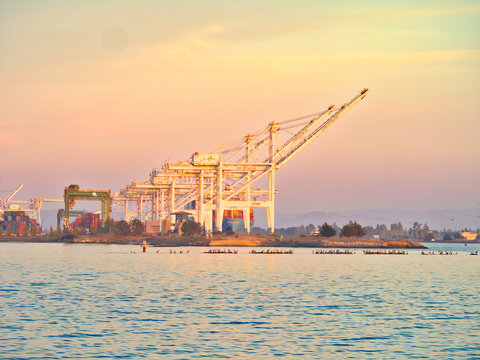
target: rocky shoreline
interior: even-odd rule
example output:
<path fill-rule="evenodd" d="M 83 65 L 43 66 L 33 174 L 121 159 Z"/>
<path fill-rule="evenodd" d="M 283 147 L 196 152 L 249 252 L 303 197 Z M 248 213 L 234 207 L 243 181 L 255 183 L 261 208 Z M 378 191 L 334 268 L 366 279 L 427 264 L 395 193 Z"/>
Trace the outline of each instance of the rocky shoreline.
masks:
<path fill-rule="evenodd" d="M 145 235 L 139 236 L 92 235 L 84 235 L 76 236 L 70 234 L 54 237 L 45 236 L 27 237 L 16 237 L 0 236 L 0 242 L 56 243 L 75 244 L 122 244 L 137 245 L 145 240 L 150 246 L 158 247 L 199 246 L 214 246 L 221 247 L 225 246 L 274 247 L 296 247 L 319 248 L 380 248 L 397 249 L 412 248 L 425 249 L 426 247 L 420 243 L 409 239 L 390 241 L 385 241 L 377 239 L 330 237 L 332 238 L 312 237 L 281 238 L 272 236 L 252 235 L 245 235 L 237 234 L 228 236 L 221 234 L 209 238 L 202 236 L 149 236 Z"/>

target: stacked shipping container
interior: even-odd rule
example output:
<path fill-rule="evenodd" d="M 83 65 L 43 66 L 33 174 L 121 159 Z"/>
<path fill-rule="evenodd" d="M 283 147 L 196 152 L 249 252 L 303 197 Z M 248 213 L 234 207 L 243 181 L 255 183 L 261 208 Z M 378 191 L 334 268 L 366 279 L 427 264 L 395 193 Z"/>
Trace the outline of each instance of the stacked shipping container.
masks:
<path fill-rule="evenodd" d="M 29 234 L 36 235 L 38 225 L 35 219 L 30 219 L 30 217 L 24 213 L 26 211 L 13 210 L 5 211 L 3 215 L 3 220 L 0 219 L 0 227 L 4 233 L 12 232 L 10 233 L 14 234 L 18 233 L 22 235 L 28 230 Z"/>
<path fill-rule="evenodd" d="M 101 227 L 101 223 L 100 216 L 99 214 L 89 213 L 85 213 L 82 215 L 77 217 L 71 225 L 72 228 L 77 230 L 82 231 L 94 232 Z"/>

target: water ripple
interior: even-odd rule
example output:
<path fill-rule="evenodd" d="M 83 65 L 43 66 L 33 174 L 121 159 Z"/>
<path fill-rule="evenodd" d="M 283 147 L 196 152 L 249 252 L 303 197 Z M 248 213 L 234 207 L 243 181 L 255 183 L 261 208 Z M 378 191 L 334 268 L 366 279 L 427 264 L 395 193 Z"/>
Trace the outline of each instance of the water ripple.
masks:
<path fill-rule="evenodd" d="M 17 359 L 187 359 L 221 358 L 244 359 L 300 358 L 345 359 L 371 358 L 390 359 L 479 359 L 480 309 L 478 302 L 480 260 L 462 253 L 452 258 L 424 257 L 411 250 L 408 257 L 396 258 L 362 256 L 358 253 L 349 257 L 315 256 L 308 250 L 298 249 L 293 257 L 251 256 L 242 248 L 236 257 L 205 256 L 200 248 L 192 248 L 190 255 L 174 256 L 164 253 L 131 254 L 130 246 L 66 246 L 59 244 L 0 244 L 9 250 L 0 252 L 1 289 L 0 358 Z"/>

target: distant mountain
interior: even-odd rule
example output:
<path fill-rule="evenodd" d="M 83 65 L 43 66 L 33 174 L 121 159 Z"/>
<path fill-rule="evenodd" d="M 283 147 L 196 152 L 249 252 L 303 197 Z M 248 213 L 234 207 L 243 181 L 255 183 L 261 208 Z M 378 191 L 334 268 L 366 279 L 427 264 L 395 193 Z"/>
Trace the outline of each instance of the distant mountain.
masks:
<path fill-rule="evenodd" d="M 332 212 L 316 211 L 300 214 L 287 214 L 277 213 L 275 227 L 277 228 L 312 224 L 316 226 L 326 222 L 331 224 L 335 222 L 339 227 L 351 221 L 356 221 L 364 226 L 368 225 L 373 226 L 380 224 L 385 224 L 390 228 L 390 224 L 401 222 L 404 228 L 410 228 L 413 222 L 426 223 L 432 229 L 439 230 L 448 229 L 455 230 L 466 229 L 464 228 L 475 230 L 480 228 L 480 208 L 472 209 L 451 209 L 426 211 L 412 210 L 403 210 L 391 209 L 381 210 L 377 209 L 373 210 L 341 211 Z M 256 226 L 266 227 L 266 220 L 257 218 L 255 222 Z"/>

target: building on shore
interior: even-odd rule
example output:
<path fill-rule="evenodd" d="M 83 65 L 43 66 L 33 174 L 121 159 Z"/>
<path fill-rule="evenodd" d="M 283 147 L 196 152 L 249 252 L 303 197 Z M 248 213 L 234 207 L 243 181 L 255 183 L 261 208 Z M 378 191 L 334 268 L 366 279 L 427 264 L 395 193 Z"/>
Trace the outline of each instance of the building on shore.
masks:
<path fill-rule="evenodd" d="M 473 241 L 477 240 L 478 234 L 475 232 L 463 231 L 465 232 L 461 232 L 460 234 L 465 240 L 466 241 Z"/>

